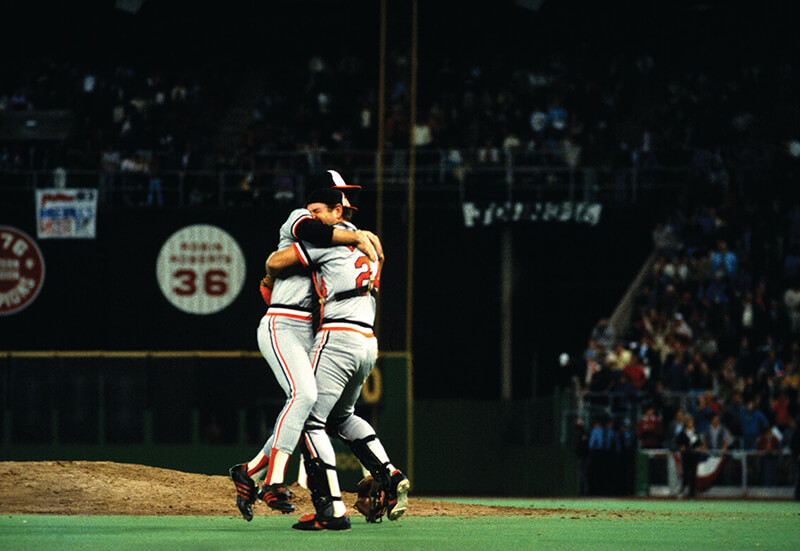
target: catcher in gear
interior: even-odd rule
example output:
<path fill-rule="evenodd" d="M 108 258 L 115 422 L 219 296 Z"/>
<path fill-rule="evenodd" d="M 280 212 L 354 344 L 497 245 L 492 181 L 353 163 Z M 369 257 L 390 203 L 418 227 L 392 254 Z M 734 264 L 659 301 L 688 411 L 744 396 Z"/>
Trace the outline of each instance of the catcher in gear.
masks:
<path fill-rule="evenodd" d="M 276 420 L 272 433 L 256 456 L 248 462 L 235 465 L 228 472 L 235 486 L 237 507 L 248 522 L 253 518 L 252 505 L 258 498 L 274 509 L 287 513 L 296 509 L 291 502 L 291 493 L 284 482 L 284 477 L 287 461 L 296 446 L 306 419 L 316 399 L 317 392 L 309 355 L 314 336 L 312 317 L 314 301 L 312 279 L 306 274 L 297 273 L 273 283 L 266 277 L 260 286 L 261 294 L 268 306 L 267 312 L 261 320 L 256 335 L 260 350 L 286 396 L 286 401 Z M 377 260 L 374 247 L 367 232 L 355 232 L 334 228 L 315 219 L 306 208 L 294 209 L 279 230 L 279 246 L 285 247 L 302 240 L 323 248 L 344 245 L 356 247 L 373 260 Z M 314 176 L 308 186 L 331 187 L 330 192 L 343 199 L 342 188 L 349 189 L 337 171 L 330 171 Z M 247 389 L 246 381 L 242 381 L 244 397 Z M 261 480 L 265 482 L 259 491 L 257 483 Z"/>
<path fill-rule="evenodd" d="M 300 444 L 316 514 L 301 519 L 293 528 L 301 530 L 345 529 L 348 524 L 336 473 L 336 460 L 330 437 L 336 437 L 348 444 L 356 458 L 369 470 L 373 480 L 368 491 L 364 482 L 367 503 L 358 506 L 371 523 L 385 514 L 394 521 L 407 511 L 407 495 L 411 485 L 404 474 L 393 466 L 373 427 L 364 419 L 355 414 L 354 407 L 365 381 L 374 367 L 378 348 L 373 328 L 381 262 L 372 262 L 360 251 L 345 247 L 321 248 L 303 241 L 299 241 L 270 255 L 267 264 L 270 275 L 277 278 L 285 270 L 297 265 L 316 267 L 312 274 L 321 305 L 321 323 L 317 332 L 311 362 L 316 379 L 317 399 L 305 424 Z M 310 196 L 307 208 L 315 218 L 347 231 L 357 231 L 353 224 L 344 220 L 342 198 L 329 190 L 320 190 Z"/>

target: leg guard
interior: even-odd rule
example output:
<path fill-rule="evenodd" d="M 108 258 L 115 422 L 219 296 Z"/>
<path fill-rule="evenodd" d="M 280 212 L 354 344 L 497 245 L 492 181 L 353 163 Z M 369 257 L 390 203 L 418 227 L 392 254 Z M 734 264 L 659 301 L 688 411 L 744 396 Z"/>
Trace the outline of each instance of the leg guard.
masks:
<path fill-rule="evenodd" d="M 371 474 L 374 480 L 379 484 L 382 489 L 388 489 L 390 486 L 390 474 L 387 467 L 390 464 L 382 462 L 375 454 L 370 447 L 368 443 L 376 441 L 379 446 L 380 442 L 375 434 L 362 439 L 347 442 L 351 450 L 356 457 Z"/>
<path fill-rule="evenodd" d="M 307 479 L 307 485 L 311 495 L 312 503 L 315 509 L 317 518 L 324 520 L 332 519 L 334 511 L 333 504 L 334 500 L 341 500 L 341 496 L 334 498 L 332 495 L 328 474 L 328 470 L 335 470 L 335 467 L 328 465 L 319 457 L 312 457 L 312 454 L 308 447 L 304 437 L 301 441 L 301 447 Z"/>

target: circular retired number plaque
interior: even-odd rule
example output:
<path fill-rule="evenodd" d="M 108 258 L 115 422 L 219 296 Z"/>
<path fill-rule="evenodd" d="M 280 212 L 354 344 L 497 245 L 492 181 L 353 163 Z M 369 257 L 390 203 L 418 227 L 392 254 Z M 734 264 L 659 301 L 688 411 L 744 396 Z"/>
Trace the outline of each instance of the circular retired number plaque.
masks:
<path fill-rule="evenodd" d="M 225 231 L 215 226 L 199 224 L 185 227 L 171 235 L 161 248 L 157 261 L 156 273 L 159 286 L 165 297 L 177 308 L 188 313 L 206 315 L 221 311 L 233 302 L 241 291 L 246 273 L 245 259 L 242 251 L 237 242 Z"/>
<path fill-rule="evenodd" d="M 40 249 L 33 239 L 25 233 L 15 228 L 7 226 L 0 226 L 0 315 L 9 315 L 19 312 L 33 302 L 42 288 L 45 272 L 44 258 Z"/>

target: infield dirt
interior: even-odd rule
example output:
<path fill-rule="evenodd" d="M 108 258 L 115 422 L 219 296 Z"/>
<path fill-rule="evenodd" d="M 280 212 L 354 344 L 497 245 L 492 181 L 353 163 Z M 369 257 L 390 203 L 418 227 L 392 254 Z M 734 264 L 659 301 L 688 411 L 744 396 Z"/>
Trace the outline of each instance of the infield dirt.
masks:
<path fill-rule="evenodd" d="M 198 515 L 239 516 L 235 503 L 235 488 L 228 477 L 202 475 L 140 465 L 109 462 L 67 461 L 44 461 L 40 462 L 0 462 L 0 514 L 117 515 Z M 549 511 L 510 507 L 470 505 L 415 499 L 411 496 L 407 516 L 434 516 L 543 515 Z M 301 487 L 293 487 L 293 501 L 297 508 L 296 514 L 313 513 L 309 492 Z M 258 501 L 254 506 L 255 516 L 281 515 Z M 343 492 L 343 498 L 351 516 L 360 515 L 352 506 L 356 499 L 355 493 Z M 570 511 L 559 510 L 561 516 Z"/>

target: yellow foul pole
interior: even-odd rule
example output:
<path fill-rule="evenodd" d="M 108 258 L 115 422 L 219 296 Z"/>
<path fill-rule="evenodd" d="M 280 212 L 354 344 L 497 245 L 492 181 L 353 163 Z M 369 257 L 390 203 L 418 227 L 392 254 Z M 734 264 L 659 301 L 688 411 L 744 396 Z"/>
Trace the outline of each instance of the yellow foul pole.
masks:
<path fill-rule="evenodd" d="M 406 326 L 406 352 L 408 360 L 407 379 L 407 408 L 408 416 L 407 429 L 408 455 L 407 455 L 409 475 L 413 478 L 414 438 L 413 389 L 413 290 L 415 218 L 415 182 L 416 148 L 414 141 L 414 131 L 417 115 L 417 82 L 418 60 L 418 0 L 412 0 L 411 59 L 411 64 L 409 144 L 409 177 L 408 200 L 408 231 L 407 240 L 408 244 L 407 265 Z"/>
<path fill-rule="evenodd" d="M 378 101 L 377 140 L 376 177 L 377 196 L 376 203 L 376 231 L 378 236 L 382 236 L 383 222 L 383 164 L 385 144 L 385 97 L 386 75 L 386 27 L 387 21 L 386 0 L 381 0 L 380 9 L 379 63 Z"/>
<path fill-rule="evenodd" d="M 386 46 L 387 0 L 380 0 L 379 26 L 379 71 L 378 94 L 377 138 L 376 161 L 376 232 L 379 237 L 383 237 L 383 211 L 384 207 L 383 166 L 385 143 L 385 97 L 386 75 Z M 374 330 L 376 335 L 379 335 L 380 316 L 376 316 Z M 380 295 L 376 299 L 378 306 L 380 303 Z"/>
<path fill-rule="evenodd" d="M 406 305 L 407 309 L 406 324 L 406 349 L 408 353 L 412 354 L 413 334 L 413 285 L 414 251 L 415 219 L 415 179 L 416 149 L 414 141 L 414 131 L 417 115 L 417 78 L 418 56 L 418 0 L 412 0 L 411 60 L 410 91 L 409 140 L 409 170 L 408 193 L 408 227 L 407 244 L 408 248 L 407 271 L 407 290 Z"/>

